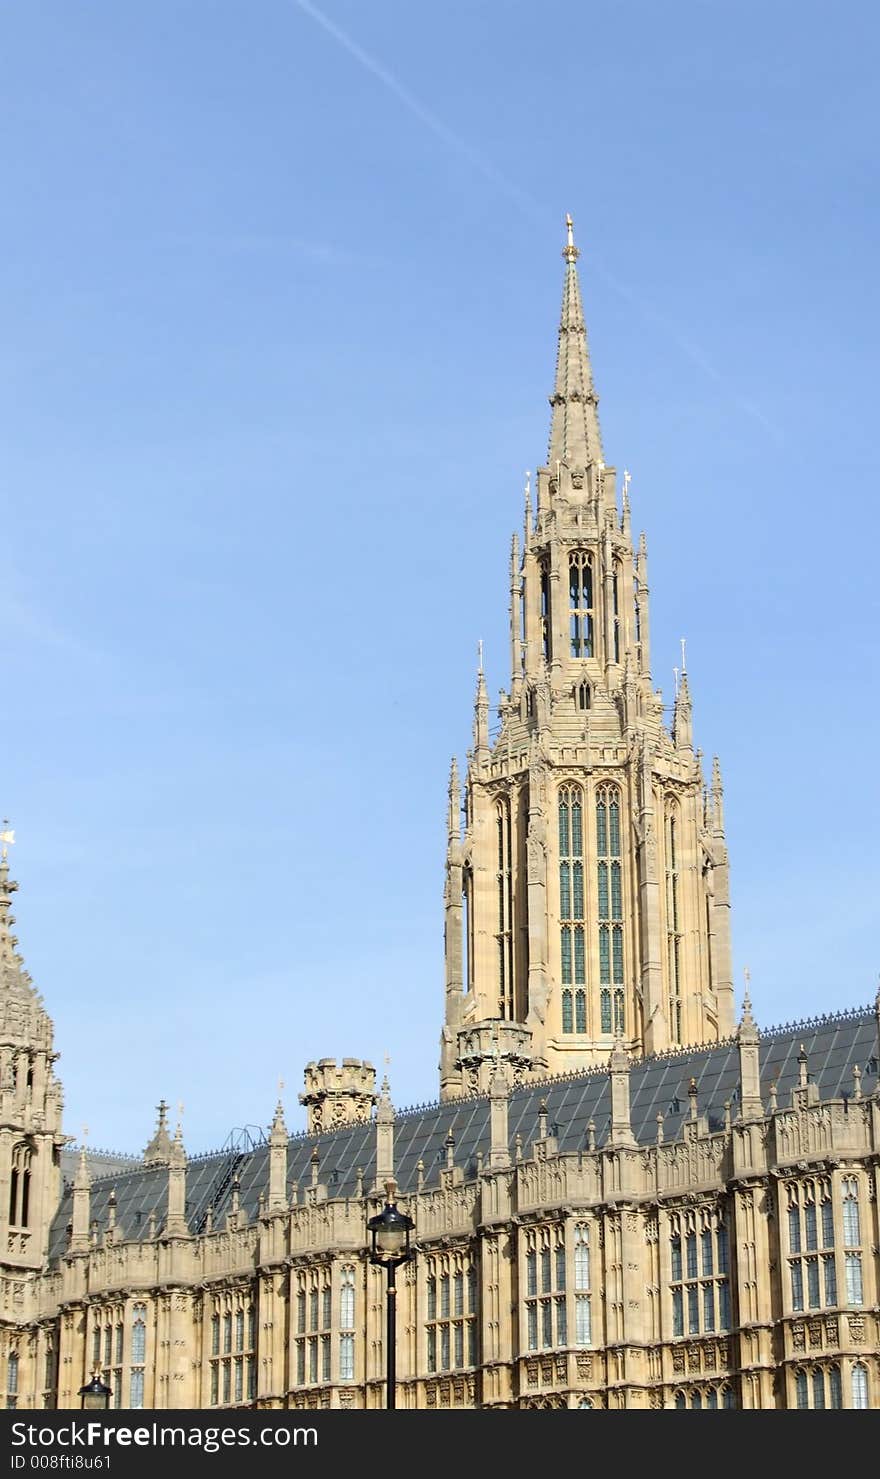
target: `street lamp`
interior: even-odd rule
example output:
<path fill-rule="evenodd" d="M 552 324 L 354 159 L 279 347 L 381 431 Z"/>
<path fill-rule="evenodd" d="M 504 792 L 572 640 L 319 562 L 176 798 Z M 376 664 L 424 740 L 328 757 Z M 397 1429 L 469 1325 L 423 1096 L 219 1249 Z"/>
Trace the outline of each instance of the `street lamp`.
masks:
<path fill-rule="evenodd" d="M 82 1409 L 99 1410 L 105 1410 L 109 1407 L 109 1403 L 112 1392 L 111 1388 L 104 1383 L 99 1374 L 95 1373 L 91 1381 L 78 1390 L 81 1397 L 81 1405 Z"/>
<path fill-rule="evenodd" d="M 386 1408 L 395 1409 L 396 1405 L 396 1268 L 414 1257 L 410 1245 L 410 1235 L 415 1225 L 412 1219 L 398 1209 L 395 1203 L 396 1182 L 392 1179 L 386 1181 L 386 1204 L 382 1212 L 369 1219 L 367 1226 L 371 1236 L 370 1262 L 387 1268 L 386 1384 L 387 1392 Z"/>

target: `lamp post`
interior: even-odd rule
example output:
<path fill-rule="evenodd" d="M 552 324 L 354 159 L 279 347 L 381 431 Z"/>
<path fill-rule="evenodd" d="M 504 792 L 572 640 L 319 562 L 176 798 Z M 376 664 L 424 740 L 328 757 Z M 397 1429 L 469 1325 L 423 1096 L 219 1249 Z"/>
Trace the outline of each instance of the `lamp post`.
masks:
<path fill-rule="evenodd" d="M 369 1219 L 367 1226 L 371 1236 L 370 1262 L 374 1264 L 384 1265 L 387 1271 L 386 1380 L 387 1396 L 386 1409 L 396 1409 L 396 1268 L 414 1257 L 410 1245 L 410 1236 L 415 1224 L 406 1214 L 400 1212 L 395 1203 L 396 1182 L 391 1179 L 385 1182 L 386 1204 L 382 1212 Z"/>
<path fill-rule="evenodd" d="M 80 1388 L 78 1393 L 81 1397 L 81 1405 L 82 1409 L 99 1410 L 107 1410 L 113 1390 L 103 1382 L 97 1371 L 91 1381 Z"/>

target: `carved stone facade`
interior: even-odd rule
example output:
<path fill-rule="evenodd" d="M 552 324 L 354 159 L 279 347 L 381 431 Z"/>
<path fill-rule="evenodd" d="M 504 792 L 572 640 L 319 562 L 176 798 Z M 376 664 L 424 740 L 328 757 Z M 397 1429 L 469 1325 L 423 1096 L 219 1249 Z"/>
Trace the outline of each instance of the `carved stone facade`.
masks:
<path fill-rule="evenodd" d="M 79 1388 L 98 1371 L 122 1408 L 376 1408 L 385 1404 L 385 1273 L 369 1263 L 367 1227 L 392 1179 L 414 1225 L 415 1256 L 398 1275 L 398 1405 L 415 1409 L 880 1407 L 880 1080 L 880 1005 L 759 1033 L 747 997 L 734 1035 L 722 787 L 717 764 L 707 793 L 692 744 L 689 687 L 683 675 L 669 733 L 649 677 L 646 546 L 632 552 L 626 479 L 618 513 L 613 470 L 603 463 L 572 242 L 569 238 L 550 452 L 512 560 L 512 689 L 502 696 L 500 736 L 490 746 L 485 678 L 480 674 L 462 834 L 457 771 L 451 776 L 446 887 L 446 1006 L 439 1103 L 397 1114 L 368 1063 L 324 1059 L 306 1067 L 307 1134 L 289 1135 L 280 1102 L 264 1140 L 189 1159 L 162 1106 L 143 1159 L 66 1151 L 51 1023 L 16 951 L 5 849 L 0 865 L 0 1403 L 24 1409 L 79 1407 Z"/>

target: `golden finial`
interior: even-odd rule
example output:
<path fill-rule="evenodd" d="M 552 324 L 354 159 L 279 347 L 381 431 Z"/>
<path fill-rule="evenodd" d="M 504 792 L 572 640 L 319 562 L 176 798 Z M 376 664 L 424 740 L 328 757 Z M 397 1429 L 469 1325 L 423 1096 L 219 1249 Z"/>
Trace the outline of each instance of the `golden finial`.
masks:
<path fill-rule="evenodd" d="M 0 835 L 0 843 L 2 843 L 2 849 L 0 849 L 0 860 L 5 863 L 7 859 L 8 852 L 7 851 L 8 845 L 15 843 L 15 837 L 14 830 L 10 826 L 8 818 L 4 818 Z"/>
<path fill-rule="evenodd" d="M 573 230 L 573 221 L 571 215 L 567 213 L 566 218 L 567 242 L 562 254 L 566 260 L 572 262 L 576 261 L 579 255 L 579 250 L 574 243 Z"/>

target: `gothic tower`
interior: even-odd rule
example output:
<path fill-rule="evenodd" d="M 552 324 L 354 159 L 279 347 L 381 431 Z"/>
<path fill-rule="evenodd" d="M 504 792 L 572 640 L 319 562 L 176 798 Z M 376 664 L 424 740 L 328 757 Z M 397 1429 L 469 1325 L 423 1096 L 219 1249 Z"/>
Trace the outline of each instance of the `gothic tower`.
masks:
<path fill-rule="evenodd" d="M 40 1269 L 47 1255 L 49 1227 L 61 1194 L 60 1151 L 65 1139 L 61 1132 L 62 1091 L 54 1074 L 53 1025 L 16 949 L 10 900 L 18 885 L 9 878 L 6 842 L 13 840 L 11 832 L 3 832 L 0 856 L 0 1259 L 7 1273 L 12 1269 Z"/>
<path fill-rule="evenodd" d="M 527 481 L 523 547 L 513 535 L 510 570 L 511 689 L 500 693 L 497 736 L 490 739 L 488 696 L 481 658 L 464 795 L 464 828 L 456 762 L 450 777 L 445 901 L 446 1007 L 441 1047 L 441 1096 L 487 1089 L 499 1058 L 515 1081 L 606 1063 L 616 1040 L 636 1054 L 719 1039 L 734 1030 L 728 877 L 720 769 L 716 759 L 707 791 L 694 743 L 688 674 L 682 672 L 669 728 L 664 725 L 662 694 L 651 685 L 646 541 L 632 544 L 627 472 L 619 508 L 615 469 L 604 460 L 570 217 L 547 463 L 538 470 L 535 511 Z"/>

